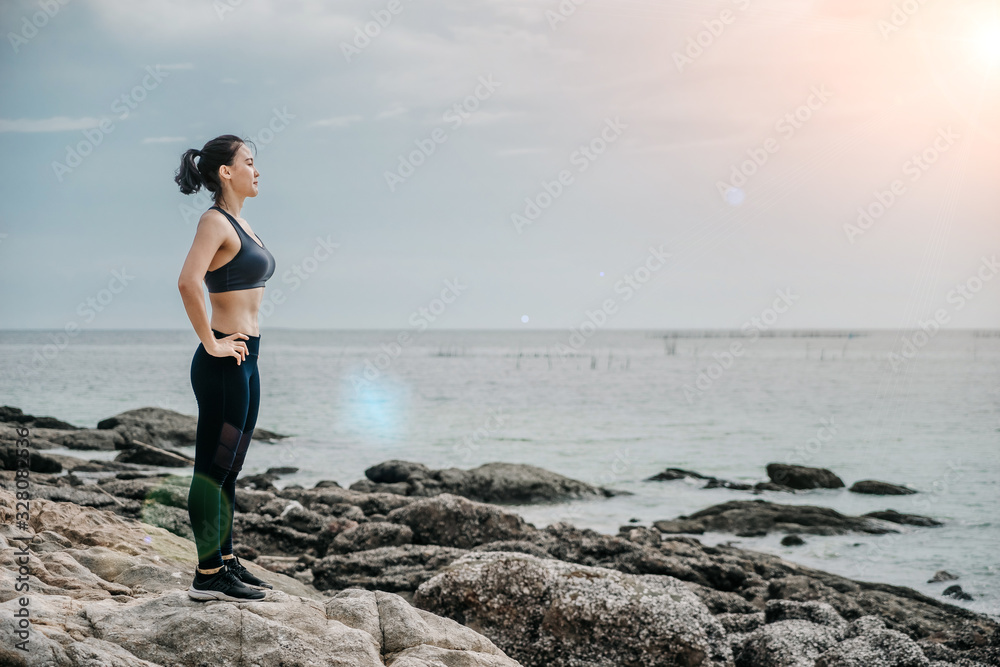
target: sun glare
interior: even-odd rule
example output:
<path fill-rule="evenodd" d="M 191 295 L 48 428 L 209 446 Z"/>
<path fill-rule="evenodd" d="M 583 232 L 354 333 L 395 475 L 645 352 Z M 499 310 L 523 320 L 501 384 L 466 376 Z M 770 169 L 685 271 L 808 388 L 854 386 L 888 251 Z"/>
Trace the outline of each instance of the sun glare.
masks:
<path fill-rule="evenodd" d="M 978 33 L 973 40 L 972 47 L 977 57 L 987 62 L 987 64 L 994 65 L 1000 62 L 1000 21 L 995 19 L 979 27 Z"/>
<path fill-rule="evenodd" d="M 992 2 L 984 4 L 979 4 L 966 13 L 964 21 L 967 27 L 965 40 L 970 58 L 980 63 L 992 67 L 1000 63 L 1000 7 L 1000 3 Z"/>

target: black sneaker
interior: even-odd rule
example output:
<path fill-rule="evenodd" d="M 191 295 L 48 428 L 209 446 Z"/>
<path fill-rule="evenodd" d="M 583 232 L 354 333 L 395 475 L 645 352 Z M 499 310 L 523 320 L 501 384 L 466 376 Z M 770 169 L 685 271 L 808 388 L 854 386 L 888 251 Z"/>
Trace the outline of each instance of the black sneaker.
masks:
<path fill-rule="evenodd" d="M 188 591 L 190 597 L 196 600 L 221 600 L 238 602 L 258 600 L 265 598 L 266 592 L 250 588 L 237 579 L 227 568 L 224 567 L 214 574 L 204 574 L 196 570 L 194 580 Z"/>
<path fill-rule="evenodd" d="M 230 559 L 224 559 L 224 563 L 231 573 L 240 581 L 245 584 L 269 589 L 273 589 L 272 585 L 260 579 L 251 573 L 239 562 L 238 558 L 234 553 L 234 557 Z"/>

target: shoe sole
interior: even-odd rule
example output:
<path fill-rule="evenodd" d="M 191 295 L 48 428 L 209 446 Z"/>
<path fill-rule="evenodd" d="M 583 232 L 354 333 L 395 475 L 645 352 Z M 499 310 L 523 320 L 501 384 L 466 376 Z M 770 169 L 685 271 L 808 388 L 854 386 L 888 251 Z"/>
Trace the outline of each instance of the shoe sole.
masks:
<path fill-rule="evenodd" d="M 192 586 L 187 590 L 190 598 L 201 601 L 212 600 L 218 600 L 238 602 L 244 602 L 259 601 L 265 599 L 266 595 L 259 597 L 236 597 L 228 595 L 222 591 L 197 589 Z"/>

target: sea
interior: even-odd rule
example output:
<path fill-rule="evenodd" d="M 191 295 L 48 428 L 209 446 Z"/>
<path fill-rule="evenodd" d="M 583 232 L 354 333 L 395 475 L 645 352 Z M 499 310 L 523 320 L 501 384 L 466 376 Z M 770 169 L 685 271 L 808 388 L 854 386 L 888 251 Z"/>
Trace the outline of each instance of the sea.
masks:
<path fill-rule="evenodd" d="M 779 503 L 819 505 L 854 515 L 888 509 L 933 517 L 945 525 L 933 528 L 901 526 L 899 534 L 804 535 L 804 546 L 782 547 L 780 533 L 752 539 L 714 532 L 698 536 L 705 544 L 728 543 L 855 579 L 907 586 L 936 598 L 1000 619 L 1000 331 L 940 330 L 725 331 L 517 330 L 289 330 L 266 328 L 261 331 L 259 427 L 290 436 L 274 444 L 254 440 L 244 466 L 244 476 L 282 465 L 299 469 L 280 478 L 276 486 L 334 480 L 345 487 L 363 477 L 366 468 L 391 458 L 419 462 L 433 468 L 470 468 L 493 461 L 529 464 L 631 495 L 511 508 L 539 528 L 561 521 L 615 535 L 622 525 L 648 525 L 731 500 L 763 499 Z M 126 410 L 152 405 L 197 415 L 189 372 L 198 337 L 189 330 L 0 330 L 0 403 L 86 427 Z M 872 478 L 910 486 L 920 493 L 903 496 L 860 495 L 843 488 L 792 493 L 703 489 L 695 480 L 647 481 L 668 466 L 735 481 L 761 482 L 771 461 L 829 468 L 847 484 Z M 972 601 L 941 597 L 945 586 L 959 584 Z M 106 460 L 116 453 L 59 450 L 54 452 Z M 928 583 L 942 568 L 959 577 L 957 581 Z"/>

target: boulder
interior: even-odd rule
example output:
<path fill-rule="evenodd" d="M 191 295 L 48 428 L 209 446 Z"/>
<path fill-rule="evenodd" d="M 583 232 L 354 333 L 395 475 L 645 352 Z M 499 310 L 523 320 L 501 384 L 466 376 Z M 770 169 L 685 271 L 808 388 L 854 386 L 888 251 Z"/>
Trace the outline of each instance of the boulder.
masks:
<path fill-rule="evenodd" d="M 665 534 L 703 534 L 706 530 L 701 522 L 680 518 L 673 520 L 660 520 L 653 522 L 654 528 Z"/>
<path fill-rule="evenodd" d="M 842 480 L 828 469 L 776 463 L 771 463 L 766 466 L 768 476 L 773 483 L 783 486 L 801 490 L 805 489 L 826 488 L 841 488 L 845 486 Z"/>
<path fill-rule="evenodd" d="M 363 493 L 386 492 L 409 496 L 429 497 L 444 493 L 462 496 L 476 501 L 500 504 L 522 504 L 564 501 L 569 499 L 609 497 L 628 493 L 590 485 L 531 465 L 496 462 L 484 464 L 471 470 L 453 468 L 433 470 L 422 464 L 399 460 L 388 460 L 365 470 L 366 479 L 351 484 L 350 489 Z"/>
<path fill-rule="evenodd" d="M 707 476 L 697 472 L 678 468 L 667 468 L 662 472 L 647 478 L 645 481 L 669 481 L 688 478 L 704 480 L 709 480 L 716 479 L 715 477 Z"/>
<path fill-rule="evenodd" d="M 137 440 L 161 448 L 167 449 L 178 446 L 187 446 L 196 444 L 197 416 L 186 415 L 172 410 L 156 407 L 143 407 L 126 411 L 98 422 L 97 428 L 103 430 L 115 430 L 123 437 L 126 445 Z M 254 430 L 254 440 L 273 442 L 286 436 L 259 427 Z"/>
<path fill-rule="evenodd" d="M 413 544 L 438 544 L 467 549 L 487 541 L 521 539 L 536 532 L 535 528 L 518 515 L 493 505 L 472 501 L 462 497 L 446 493 L 417 501 L 389 512 L 386 519 L 393 523 L 406 525 L 411 529 Z"/>
<path fill-rule="evenodd" d="M 773 532 L 800 533 L 830 535 L 858 532 L 878 534 L 896 532 L 893 528 L 867 518 L 844 515 L 832 509 L 806 505 L 784 505 L 762 500 L 729 501 L 704 509 L 687 516 L 681 516 L 672 521 L 657 521 L 652 525 L 664 532 L 694 532 L 713 531 L 734 533 L 740 536 L 760 536 Z"/>
<path fill-rule="evenodd" d="M 63 430 L 74 430 L 80 428 L 67 422 L 48 416 L 36 416 L 24 413 L 21 409 L 11 406 L 0 406 L 0 422 L 24 426 L 34 431 L 40 428 Z"/>
<path fill-rule="evenodd" d="M 774 599 L 768 601 L 765 608 L 765 623 L 772 623 L 790 620 L 803 620 L 830 628 L 839 642 L 843 639 L 848 625 L 847 621 L 828 603 L 811 600 L 807 601 L 798 601 L 783 599 Z"/>
<path fill-rule="evenodd" d="M 955 580 L 959 579 L 959 577 L 945 570 L 938 570 L 933 576 L 927 583 L 934 583 L 938 582 Z"/>
<path fill-rule="evenodd" d="M 413 538 L 413 531 L 407 526 L 389 522 L 370 522 L 360 524 L 338 533 L 327 549 L 327 553 L 348 553 L 358 551 L 364 551 L 387 546 L 399 546 L 411 543 Z"/>
<path fill-rule="evenodd" d="M 890 510 L 869 512 L 861 516 L 869 517 L 898 524 L 912 525 L 926 527 L 932 527 L 944 525 L 942 523 L 932 518 L 919 515 L 905 514 L 889 509 Z"/>
<path fill-rule="evenodd" d="M 918 493 L 916 490 L 903 486 L 875 480 L 863 480 L 855 482 L 848 491 L 855 493 L 878 495 L 905 495 Z"/>
<path fill-rule="evenodd" d="M 930 662 L 918 644 L 903 633 L 892 630 L 871 628 L 862 634 L 837 644 L 821 654 L 815 661 L 815 667 L 930 667 Z"/>
<path fill-rule="evenodd" d="M 803 667 L 813 665 L 816 658 L 837 644 L 839 639 L 836 631 L 829 627 L 804 620 L 793 619 L 771 623 L 749 633 L 733 647 L 735 667 Z"/>
<path fill-rule="evenodd" d="M 688 478 L 698 480 L 705 480 L 706 482 L 701 488 L 705 489 L 720 488 L 727 488 L 737 490 L 752 490 L 755 486 L 748 483 L 735 482 L 701 474 L 697 472 L 678 468 L 668 468 L 662 472 L 648 478 L 644 481 L 668 481 Z"/>
<path fill-rule="evenodd" d="M 970 601 L 974 599 L 972 596 L 965 592 L 960 585 L 951 585 L 944 589 L 942 593 L 943 596 L 951 597 L 959 600 Z"/>
<path fill-rule="evenodd" d="M 57 473 L 62 471 L 62 465 L 55 457 L 33 451 L 29 445 L 27 459 L 28 471 L 42 473 Z M 5 470 L 18 470 L 20 466 L 20 451 L 25 448 L 12 445 L 0 444 L 0 462 Z"/>
<path fill-rule="evenodd" d="M 194 460 L 183 453 L 150 445 L 137 440 L 132 440 L 132 446 L 122 451 L 115 457 L 115 461 L 129 463 L 157 466 L 179 467 L 194 466 Z"/>
<path fill-rule="evenodd" d="M 723 627 L 710 613 L 700 599 L 681 582 L 663 575 L 630 575 L 604 568 L 582 566 L 515 552 L 472 552 L 450 564 L 444 571 L 421 585 L 414 596 L 414 605 L 473 627 L 503 647 L 507 654 L 529 667 L 568 667 L 580 665 L 629 665 L 650 664 L 650 656 L 656 656 L 655 664 L 664 666 L 731 665 L 732 658 Z"/>

